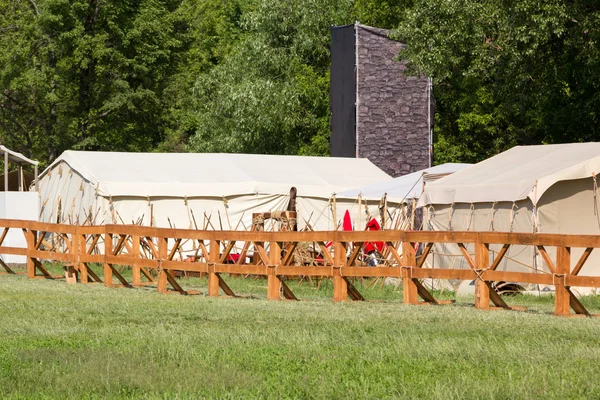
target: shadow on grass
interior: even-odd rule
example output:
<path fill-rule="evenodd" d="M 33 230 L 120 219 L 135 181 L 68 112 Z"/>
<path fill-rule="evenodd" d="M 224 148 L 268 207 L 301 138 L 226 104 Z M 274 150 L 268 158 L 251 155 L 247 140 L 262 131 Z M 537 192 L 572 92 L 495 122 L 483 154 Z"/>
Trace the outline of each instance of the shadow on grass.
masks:
<path fill-rule="evenodd" d="M 402 285 L 401 281 L 393 280 L 387 282 L 382 278 L 352 278 L 351 282 L 368 302 L 378 302 L 403 303 Z M 331 279 L 326 277 L 314 277 L 310 278 L 288 278 L 284 281 L 300 301 L 307 302 L 331 302 L 333 298 L 333 284 Z M 237 298 L 244 300 L 265 300 L 267 296 L 267 278 L 260 276 L 250 276 L 221 274 L 221 276 L 234 292 Z M 524 312 L 528 314 L 540 314 L 549 315 L 553 314 L 554 295 L 540 292 L 541 295 L 523 294 L 510 295 L 502 297 L 509 306 L 516 306 L 527 307 L 526 311 L 516 310 L 512 312 Z M 441 307 L 450 306 L 464 308 L 474 308 L 474 296 L 457 296 L 455 292 L 447 290 L 431 290 L 432 295 L 438 300 L 454 300 L 453 305 L 445 305 Z M 184 290 L 198 291 L 200 296 L 207 296 L 208 290 L 208 283 L 206 277 L 178 277 L 177 281 Z M 591 314 L 600 314 L 600 296 L 590 295 L 578 298 Z M 45 262 L 44 267 L 53 275 L 59 276 L 64 274 L 64 266 L 59 262 Z M 132 278 L 132 269 L 127 266 L 116 266 L 117 271 L 130 282 Z M 144 292 L 153 292 L 157 290 L 156 283 L 146 283 L 133 289 Z M 103 264 L 87 264 L 102 280 L 103 278 Z M 26 273 L 26 265 L 15 265 L 11 268 L 16 272 Z M 148 272 L 157 279 L 155 271 L 151 270 Z M 220 296 L 227 296 L 221 290 Z"/>

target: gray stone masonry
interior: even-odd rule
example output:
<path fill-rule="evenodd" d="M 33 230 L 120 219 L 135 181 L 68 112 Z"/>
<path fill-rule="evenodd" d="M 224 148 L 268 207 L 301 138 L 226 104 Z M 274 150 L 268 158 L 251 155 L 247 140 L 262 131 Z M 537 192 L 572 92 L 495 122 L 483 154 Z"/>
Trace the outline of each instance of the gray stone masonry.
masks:
<path fill-rule="evenodd" d="M 358 55 L 357 144 L 357 155 L 368 159 L 390 175 L 396 177 L 429 167 L 429 159 L 428 84 L 427 77 L 404 76 L 405 64 L 395 60 L 404 44 L 387 38 L 388 30 L 356 25 Z M 433 119 L 433 100 L 430 114 Z"/>

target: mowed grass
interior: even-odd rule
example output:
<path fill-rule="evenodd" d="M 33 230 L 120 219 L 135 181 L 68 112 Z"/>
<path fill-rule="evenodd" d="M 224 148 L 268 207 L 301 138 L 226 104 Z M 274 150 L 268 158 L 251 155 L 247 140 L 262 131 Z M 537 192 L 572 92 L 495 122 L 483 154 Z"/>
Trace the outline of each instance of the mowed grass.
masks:
<path fill-rule="evenodd" d="M 289 285 L 303 301 L 266 302 L 266 281 L 225 277 L 232 288 L 246 298 L 217 298 L 158 294 L 152 286 L 139 289 L 106 288 L 100 285 L 68 285 L 62 280 L 28 280 L 22 276 L 1 275 L 0 280 L 0 398 L 412 398 L 435 399 L 481 398 L 600 398 L 600 320 L 584 318 L 559 318 L 551 316 L 553 299 L 521 296 L 509 299 L 513 303 L 530 307 L 529 312 L 479 311 L 472 308 L 472 299 L 459 299 L 454 306 L 402 306 L 402 293 L 393 286 L 369 288 L 357 282 L 357 286 L 372 302 L 333 304 L 330 282 L 324 282 L 318 290 L 307 282 L 289 281 Z M 181 279 L 182 286 L 206 292 L 205 279 Z M 585 305 L 598 313 L 600 302 L 597 298 L 584 298 Z"/>

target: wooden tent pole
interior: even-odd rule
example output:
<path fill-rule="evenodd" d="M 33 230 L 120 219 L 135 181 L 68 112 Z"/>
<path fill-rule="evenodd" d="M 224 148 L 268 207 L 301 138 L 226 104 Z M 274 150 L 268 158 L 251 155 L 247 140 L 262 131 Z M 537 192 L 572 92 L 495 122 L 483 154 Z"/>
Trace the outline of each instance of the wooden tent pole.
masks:
<path fill-rule="evenodd" d="M 337 208 L 336 195 L 334 192 L 333 197 L 333 214 L 334 226 L 334 230 L 338 231 L 337 213 Z"/>
<path fill-rule="evenodd" d="M 20 192 L 24 191 L 24 182 L 23 169 L 22 165 L 19 165 L 18 171 L 19 177 L 18 175 L 19 185 L 19 190 Z"/>
<path fill-rule="evenodd" d="M 8 162 L 9 164 L 8 152 L 5 152 L 4 155 L 4 186 L 5 192 L 8 192 Z"/>
<path fill-rule="evenodd" d="M 413 230 L 414 230 L 415 215 L 416 201 L 413 197 L 412 202 L 411 216 L 411 220 L 410 229 Z"/>
<path fill-rule="evenodd" d="M 357 230 L 361 230 L 362 229 L 361 222 L 361 214 L 362 202 L 362 198 L 361 194 L 359 194 L 358 199 L 358 213 L 357 226 Z"/>

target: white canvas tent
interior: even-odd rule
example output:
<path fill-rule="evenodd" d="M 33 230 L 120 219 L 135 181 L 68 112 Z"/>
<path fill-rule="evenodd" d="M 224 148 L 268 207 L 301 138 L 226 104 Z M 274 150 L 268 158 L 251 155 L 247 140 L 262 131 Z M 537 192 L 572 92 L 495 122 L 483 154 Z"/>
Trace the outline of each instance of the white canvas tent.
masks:
<path fill-rule="evenodd" d="M 332 202 L 332 194 L 360 184 L 388 179 L 388 175 L 366 159 L 286 156 L 234 154 L 160 153 L 122 153 L 66 151 L 40 175 L 39 188 L 42 207 L 39 220 L 46 222 L 65 222 L 75 224 L 131 223 L 160 227 L 224 229 L 249 229 L 252 222 L 252 213 L 285 210 L 289 201 L 289 193 L 292 186 L 297 188 L 298 225 L 301 229 L 309 222 L 313 228 L 319 230 L 334 229 Z M 337 203 L 337 219 L 341 218 L 345 209 L 354 206 L 352 201 Z"/>
<path fill-rule="evenodd" d="M 378 182 L 371 183 L 367 185 L 347 190 L 339 193 L 340 196 L 353 197 L 361 196 L 366 199 L 379 200 L 386 194 L 388 201 L 399 203 L 413 199 L 420 199 L 424 185 L 434 181 L 470 166 L 472 164 L 448 163 L 440 165 L 435 166 L 395 178 Z"/>
<path fill-rule="evenodd" d="M 598 208 L 598 191 L 596 174 L 600 171 L 600 143 L 575 143 L 568 144 L 529 146 L 518 146 L 496 156 L 442 179 L 427 186 L 419 204 L 424 207 L 424 229 L 433 230 L 531 232 L 574 234 L 600 234 L 600 214 Z M 512 246 L 499 270 L 550 272 L 541 257 L 532 247 Z M 435 257 L 429 262 L 437 263 L 436 267 L 453 265 L 464 262 L 463 258 L 448 255 L 459 253 L 451 246 L 437 246 Z M 600 254 L 593 253 L 579 275 L 591 275 L 600 273 Z M 576 263 L 584 249 L 572 249 L 572 264 Z M 499 250 L 499 246 L 492 246 L 493 255 Z"/>
<path fill-rule="evenodd" d="M 416 201 L 421 197 L 425 185 L 464 168 L 471 164 L 455 164 L 449 163 L 414 172 L 403 176 L 369 184 L 344 191 L 338 194 L 340 198 L 353 199 L 360 198 L 360 204 L 366 204 L 370 207 L 377 206 L 380 214 L 385 211 L 386 216 L 383 221 L 387 229 L 413 229 L 420 226 L 420 214 L 415 212 Z M 360 213 L 358 213 L 354 220 L 360 220 Z M 355 225 L 356 229 L 363 229 L 363 225 L 359 228 Z M 368 216 L 362 220 L 367 222 Z"/>
<path fill-rule="evenodd" d="M 38 168 L 38 162 L 30 159 L 19 153 L 12 151 L 4 146 L 0 146 L 0 155 L 4 162 L 4 172 L 0 180 L 0 218 L 30 220 L 37 220 L 39 209 L 39 202 L 38 195 L 35 191 L 35 184 L 32 192 L 26 192 L 26 186 L 27 182 L 31 182 L 33 178 L 37 176 Z M 4 246 L 25 248 L 27 245 L 24 235 L 18 230 L 12 229 L 7 232 L 3 242 Z M 26 256 L 3 254 L 0 258 L 1 261 L 8 264 L 14 263 L 21 264 L 26 262 Z M 33 167 L 34 175 L 24 169 L 26 166 Z"/>

